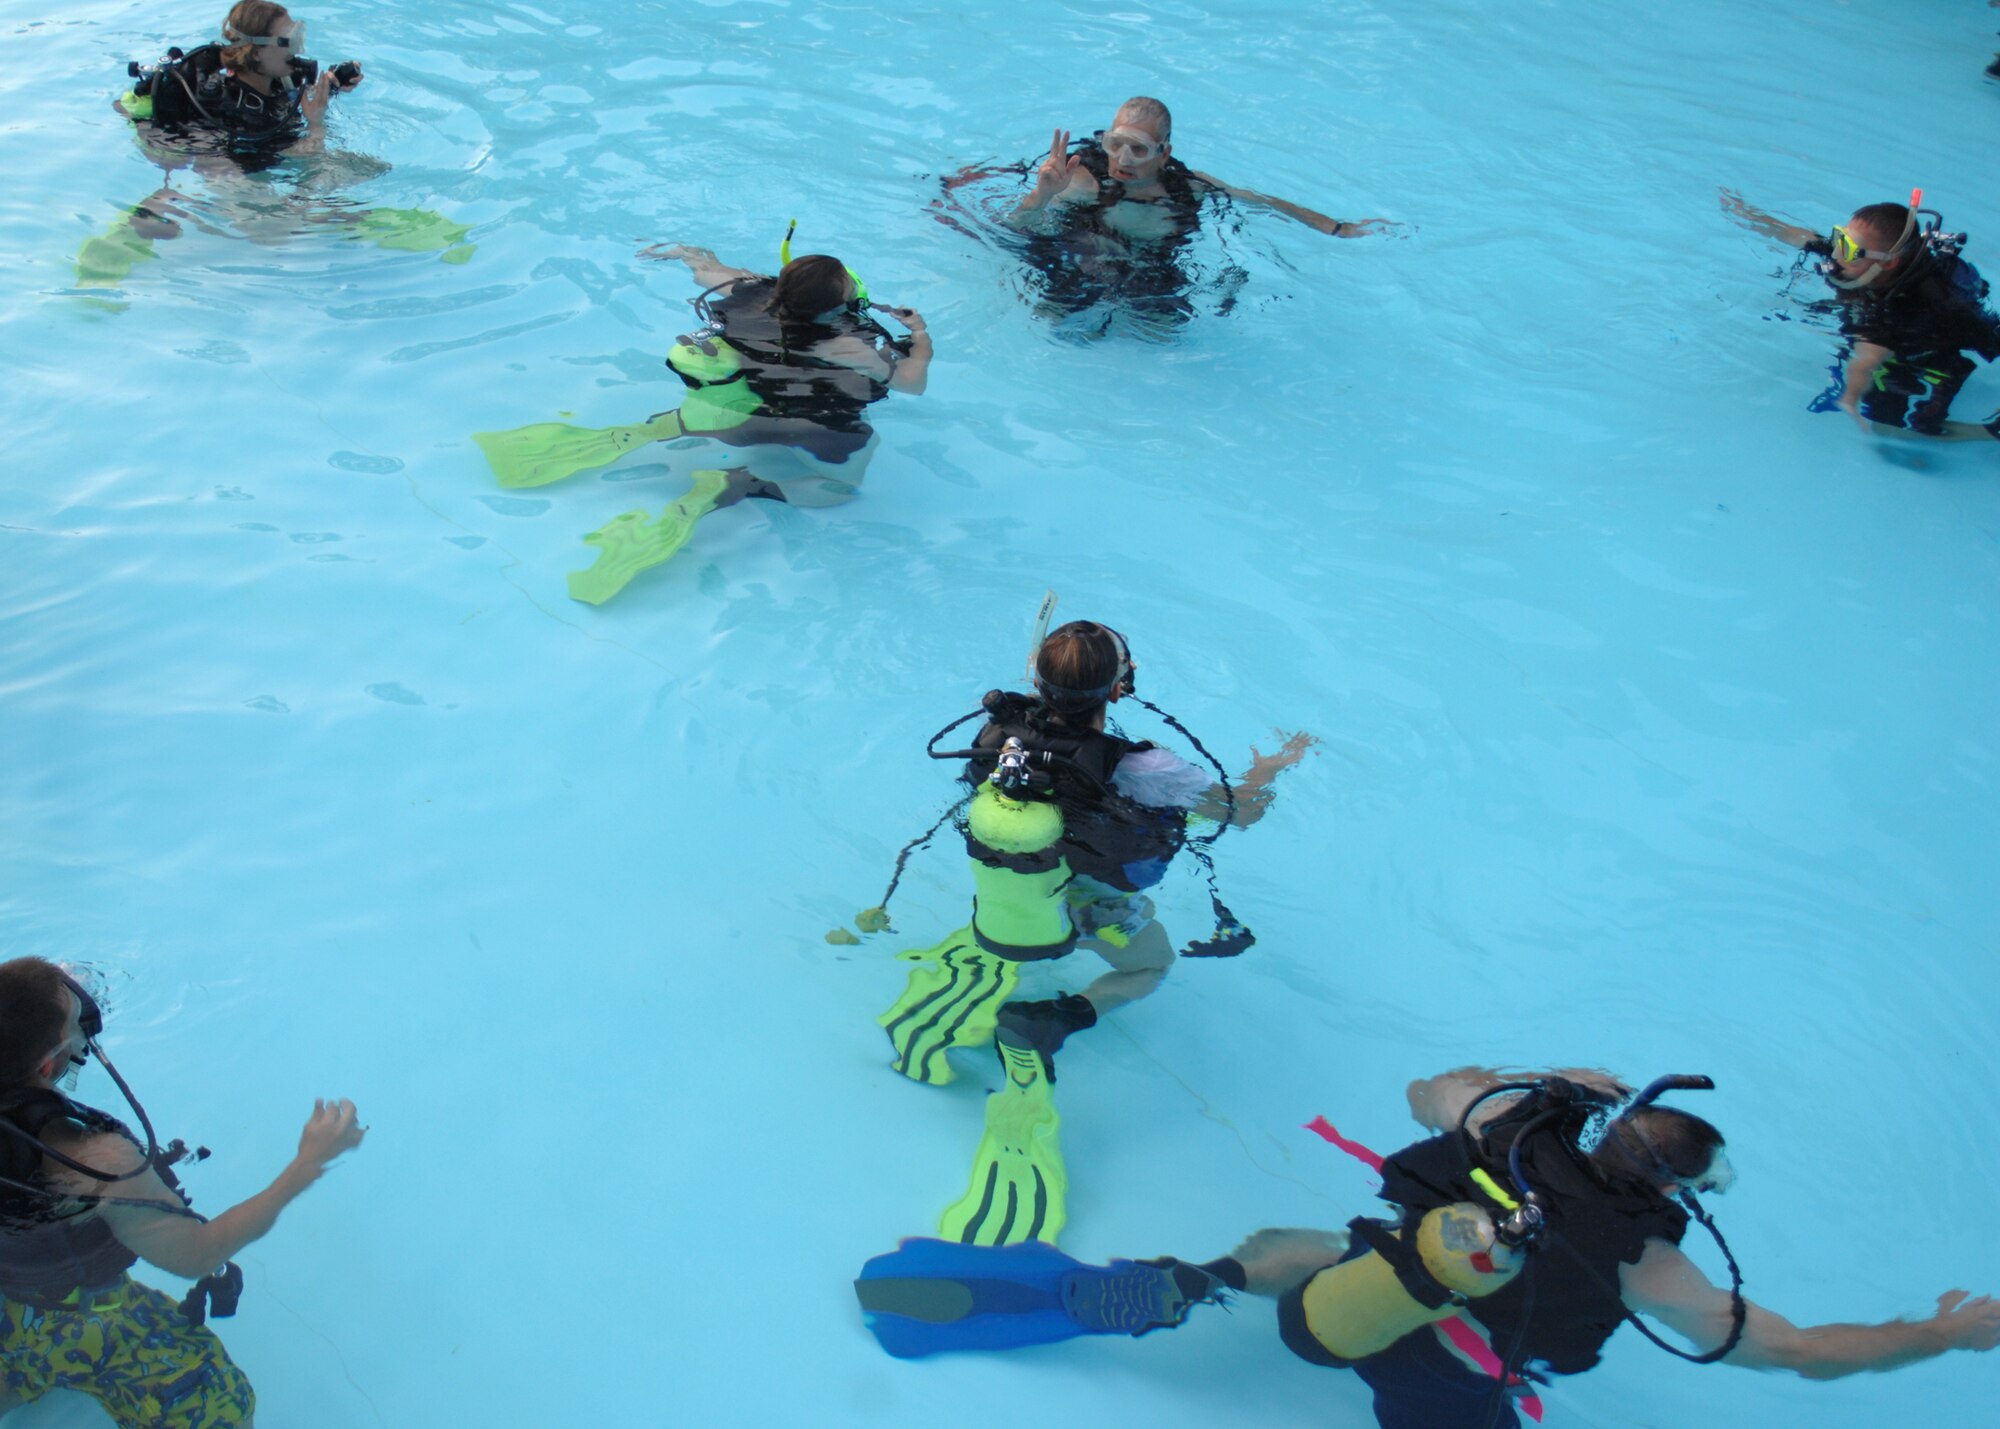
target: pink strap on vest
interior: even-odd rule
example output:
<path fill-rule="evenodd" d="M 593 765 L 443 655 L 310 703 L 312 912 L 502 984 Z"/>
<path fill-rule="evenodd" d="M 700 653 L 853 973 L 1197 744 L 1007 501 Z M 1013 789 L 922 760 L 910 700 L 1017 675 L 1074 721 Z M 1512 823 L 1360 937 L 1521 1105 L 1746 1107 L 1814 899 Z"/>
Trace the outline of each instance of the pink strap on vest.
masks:
<path fill-rule="evenodd" d="M 1484 1337 L 1461 1316 L 1455 1315 L 1433 1326 L 1440 1336 L 1448 1341 L 1489 1376 L 1498 1378 L 1503 1370 L 1502 1363 Z M 1304 1128 L 1379 1173 L 1385 1159 L 1367 1147 L 1345 1137 L 1323 1116 L 1317 1116 Z M 1537 1424 L 1543 1420 L 1544 1408 L 1538 1396 L 1530 1391 L 1518 1400 L 1519 1409 Z"/>

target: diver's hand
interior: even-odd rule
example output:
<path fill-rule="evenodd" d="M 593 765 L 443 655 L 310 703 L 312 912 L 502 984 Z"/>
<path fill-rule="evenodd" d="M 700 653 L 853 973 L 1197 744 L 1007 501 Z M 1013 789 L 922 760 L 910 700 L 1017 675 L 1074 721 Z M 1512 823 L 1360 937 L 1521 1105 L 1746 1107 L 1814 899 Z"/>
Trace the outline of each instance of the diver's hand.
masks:
<path fill-rule="evenodd" d="M 913 308 L 875 304 L 873 309 L 889 314 L 913 333 L 923 333 L 927 331 L 926 321 L 918 311 Z"/>
<path fill-rule="evenodd" d="M 1310 225 L 1321 231 L 1334 237 L 1349 238 L 1360 237 L 1379 232 L 1393 231 L 1399 226 L 1392 221 L 1380 218 L 1343 221 L 1322 217 Z"/>
<path fill-rule="evenodd" d="M 330 70 L 321 73 L 304 95 L 300 104 L 300 110 L 309 128 L 320 128 L 323 124 L 333 85 Z"/>
<path fill-rule="evenodd" d="M 1069 186 L 1081 164 L 1080 156 L 1069 155 L 1070 133 L 1057 128 L 1054 132 L 1049 153 L 1038 169 L 1036 183 L 1032 192 L 1021 202 L 1023 208 L 1041 208 Z"/>
<path fill-rule="evenodd" d="M 692 261 L 698 259 L 710 261 L 719 261 L 711 250 L 690 245 L 664 243 L 652 245 L 641 250 L 638 255 L 641 259 L 661 261 Z"/>
<path fill-rule="evenodd" d="M 358 61 L 348 61 L 344 63 L 352 67 L 352 78 L 343 81 L 335 77 L 334 87 L 336 92 L 345 93 L 357 87 L 366 77 Z M 332 75 L 333 71 L 329 68 L 328 75 Z"/>
<path fill-rule="evenodd" d="M 1276 1297 L 1312 1278 L 1316 1273 L 1338 1262 L 1350 1247 L 1348 1233 L 1306 1229 L 1265 1229 L 1254 1233 L 1230 1254 L 1244 1268 L 1247 1293 Z"/>
<path fill-rule="evenodd" d="M 1954 1290 L 1938 1296 L 1938 1311 L 1932 1322 L 1940 1330 L 1946 1347 L 1986 1352 L 2000 1345 L 2000 1303 L 1985 1295 L 1968 1299 L 1968 1291 Z"/>
<path fill-rule="evenodd" d="M 315 1098 L 314 1110 L 301 1133 L 297 1161 L 317 1172 L 339 1156 L 358 1147 L 365 1136 L 366 1128 L 357 1124 L 357 1111 L 351 1100 L 329 1101 Z"/>
<path fill-rule="evenodd" d="M 1252 747 L 1253 761 L 1251 769 L 1240 782 L 1243 786 L 1254 787 L 1269 784 L 1277 773 L 1300 762 L 1309 750 L 1320 742 L 1317 737 L 1305 732 L 1297 732 L 1287 737 L 1281 749 L 1273 755 L 1262 755 L 1256 747 Z"/>

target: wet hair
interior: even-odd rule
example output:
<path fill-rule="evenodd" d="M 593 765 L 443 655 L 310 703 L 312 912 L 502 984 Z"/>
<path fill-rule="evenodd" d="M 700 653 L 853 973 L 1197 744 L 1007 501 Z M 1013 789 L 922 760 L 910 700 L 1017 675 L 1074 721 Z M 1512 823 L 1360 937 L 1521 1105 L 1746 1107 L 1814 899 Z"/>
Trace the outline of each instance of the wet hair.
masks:
<path fill-rule="evenodd" d="M 291 18 L 285 7 L 270 0 L 239 0 L 229 12 L 224 25 L 224 42 L 221 49 L 221 61 L 229 68 L 239 68 L 247 64 L 256 46 L 246 43 L 228 43 L 234 37 L 257 38 L 271 38 L 274 25 Z"/>
<path fill-rule="evenodd" d="M 1598 1153 L 1612 1152 L 1612 1157 L 1657 1184 L 1671 1181 L 1689 1184 L 1699 1180 L 1707 1173 L 1725 1142 L 1719 1130 L 1702 1118 L 1671 1107 L 1649 1105 L 1611 1122 Z"/>
<path fill-rule="evenodd" d="M 1858 221 L 1877 231 L 1883 243 L 1891 247 L 1879 251 L 1894 251 L 1894 246 L 1910 224 L 1910 209 L 1901 203 L 1878 203 L 1865 206 L 1854 213 L 1850 222 Z"/>
<path fill-rule="evenodd" d="M 1159 100 L 1146 96 L 1134 96 L 1120 106 L 1115 118 L 1128 118 L 1151 133 L 1162 143 L 1171 142 L 1172 117 L 1167 107 Z"/>
<path fill-rule="evenodd" d="M 42 1065 L 62 1041 L 70 1012 L 64 982 L 58 966 L 42 958 L 29 956 L 0 963 L 0 1088 L 28 1085 Z"/>
<path fill-rule="evenodd" d="M 1090 716 L 1106 704 L 1128 656 L 1121 638 L 1109 628 L 1092 621 L 1074 621 L 1049 632 L 1036 654 L 1036 686 L 1044 702 L 1067 720 Z"/>
<path fill-rule="evenodd" d="M 783 320 L 800 323 L 811 322 L 845 305 L 848 300 L 849 272 L 838 258 L 822 254 L 800 256 L 787 263 L 777 278 L 771 302 L 772 307 Z"/>

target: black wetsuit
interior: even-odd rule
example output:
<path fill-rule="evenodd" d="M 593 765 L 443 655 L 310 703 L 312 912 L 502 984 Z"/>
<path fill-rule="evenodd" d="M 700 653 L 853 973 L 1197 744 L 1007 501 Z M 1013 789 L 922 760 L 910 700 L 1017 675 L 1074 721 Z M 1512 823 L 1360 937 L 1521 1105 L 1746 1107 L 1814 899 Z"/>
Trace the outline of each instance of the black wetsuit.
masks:
<path fill-rule="evenodd" d="M 1842 293 L 1838 301 L 1842 334 L 1853 341 L 1881 345 L 1892 352 L 1861 397 L 1860 412 L 1869 420 L 1930 435 L 1941 433 L 1952 401 L 1977 366 L 1965 353 L 1974 352 L 1989 363 L 2000 359 L 2000 319 L 1984 305 L 1989 286 L 1972 265 L 1957 254 L 1955 244 L 1927 241 L 1904 272 L 1883 290 L 1863 289 Z M 1837 408 L 1845 379 L 1813 405 L 1816 411 Z M 1826 240 L 1817 240 L 1805 250 L 1822 258 L 1831 255 Z"/>
<path fill-rule="evenodd" d="M 716 430 L 690 425 L 689 431 L 737 446 L 778 445 L 800 448 L 821 461 L 839 463 L 865 448 L 874 431 L 864 418 L 866 408 L 889 394 L 889 377 L 910 348 L 910 338 L 896 338 L 866 314 L 846 311 L 827 322 L 800 323 L 781 318 L 771 303 L 776 279 L 761 276 L 733 279 L 696 299 L 697 310 L 710 324 L 702 332 L 681 338 L 683 344 L 698 345 L 719 337 L 738 356 L 742 369 L 720 382 L 706 382 L 669 360 L 669 364 L 692 389 L 717 388 L 740 382 L 756 395 L 760 409 L 742 424 Z M 842 339 L 864 342 L 884 363 L 880 373 L 867 372 L 816 355 L 824 345 Z"/>
<path fill-rule="evenodd" d="M 0 1131 L 0 1292 L 6 1299 L 46 1309 L 58 1307 L 72 1292 L 87 1292 L 114 1285 L 137 1260 L 100 1216 L 88 1214 L 96 1198 L 57 1192 L 49 1187 L 40 1149 L 26 1138 L 44 1139 L 51 1123 L 72 1122 L 93 1133 L 114 1132 L 131 1140 L 131 1133 L 117 1120 L 48 1089 L 11 1088 L 0 1092 L 0 1119 L 8 1129 Z"/>
<path fill-rule="evenodd" d="M 1497 1355 L 1512 1355 L 1513 1366 L 1550 1374 L 1578 1374 L 1592 1368 L 1627 1312 L 1620 1296 L 1619 1267 L 1637 1262 L 1651 1238 L 1678 1245 L 1686 1232 L 1688 1215 L 1643 1181 L 1614 1179 L 1575 1146 L 1589 1109 L 1580 1106 L 1568 1125 L 1540 1130 L 1522 1146 L 1523 1172 L 1543 1199 L 1548 1224 L 1522 1272 L 1496 1293 L 1471 1301 L 1463 1311 L 1487 1330 Z M 1444 1347 L 1430 1328 L 1417 1330 L 1375 1355 L 1353 1362 L 1339 1360 L 1315 1339 L 1305 1322 L 1303 1285 L 1280 1302 L 1280 1328 L 1288 1347 L 1313 1362 L 1351 1368 L 1374 1390 L 1376 1416 L 1383 1429 L 1483 1429 L 1495 1381 L 1473 1371 Z M 1491 1121 L 1476 1153 L 1456 1131 L 1414 1144 L 1386 1158 L 1380 1197 L 1402 1208 L 1403 1244 L 1415 1244 L 1414 1227 L 1430 1209 L 1459 1202 L 1486 1202 L 1471 1173 L 1476 1169 L 1507 1185 L 1507 1151 L 1541 1106 L 1533 1097 Z M 1357 1219 L 1350 1258 L 1369 1252 L 1372 1227 Z M 1519 1419 L 1508 1405 L 1493 1422 L 1497 1429 L 1518 1429 Z"/>
<path fill-rule="evenodd" d="M 175 138 L 200 140 L 233 156 L 249 170 L 270 166 L 306 129 L 301 101 L 319 66 L 310 60 L 292 59 L 290 83 L 268 95 L 241 81 L 223 65 L 221 45 L 211 44 L 196 48 L 178 59 L 170 58 L 138 77 L 133 94 L 151 102 L 151 113 L 142 121 Z"/>
<path fill-rule="evenodd" d="M 1158 177 L 1165 193 L 1153 199 L 1127 199 L 1122 184 L 1108 176 L 1108 158 L 1098 137 L 1075 142 L 1071 149 L 1099 183 L 1095 200 L 1053 203 L 1049 209 L 1060 223 L 1054 232 L 1029 234 L 1025 247 L 1025 260 L 1041 277 L 1041 297 L 1045 310 L 1069 316 L 1100 305 L 1113 305 L 1170 325 L 1185 322 L 1195 311 L 1187 298 L 1194 281 L 1180 260 L 1199 224 L 1202 199 L 1215 190 L 1178 160 L 1169 158 Z M 1162 208 L 1170 217 L 1170 232 L 1157 239 L 1136 238 L 1113 227 L 1106 221 L 1110 209 L 1125 201 Z"/>

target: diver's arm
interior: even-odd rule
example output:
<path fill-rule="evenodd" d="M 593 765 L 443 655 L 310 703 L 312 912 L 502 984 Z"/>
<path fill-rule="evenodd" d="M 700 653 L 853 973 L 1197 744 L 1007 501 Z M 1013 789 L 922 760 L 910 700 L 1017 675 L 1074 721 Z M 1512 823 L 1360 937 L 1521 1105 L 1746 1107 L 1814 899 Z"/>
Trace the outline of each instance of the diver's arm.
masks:
<path fill-rule="evenodd" d="M 710 249 L 680 244 L 656 244 L 641 250 L 638 256 L 643 259 L 662 261 L 681 261 L 688 267 L 695 280 L 708 289 L 726 282 L 756 276 L 748 270 L 730 267 L 721 263 Z"/>
<path fill-rule="evenodd" d="M 909 351 L 896 364 L 888 380 L 888 386 L 893 390 L 915 395 L 923 393 L 927 385 L 928 367 L 934 352 L 924 319 L 915 309 L 884 306 L 880 310 L 888 313 L 908 328 L 910 333 Z"/>
<path fill-rule="evenodd" d="M 324 1102 L 318 1100 L 301 1136 L 297 1155 L 266 1189 L 203 1223 L 179 1212 L 184 1205 L 151 1168 L 130 1181 L 105 1186 L 70 1173 L 64 1189 L 156 1205 L 103 1204 L 98 1210 L 120 1242 L 150 1263 L 190 1280 L 210 1273 L 271 1230 L 283 1209 L 321 1177 L 329 1161 L 360 1144 L 365 1132 L 350 1101 Z M 113 1133 L 82 1140 L 73 1159 L 108 1168 L 131 1165 L 137 1153 L 130 1141 Z"/>
<path fill-rule="evenodd" d="M 1347 238 L 1357 237 L 1392 225 L 1389 220 L 1377 218 L 1354 221 L 1336 220 L 1314 210 L 1271 196 L 1229 185 L 1211 175 L 1197 171 L 1190 171 L 1195 178 L 1239 201 L 1270 209 L 1332 236 Z"/>
<path fill-rule="evenodd" d="M 1843 391 L 1840 401 L 1841 408 L 1860 420 L 1860 400 L 1877 372 L 1892 355 L 1891 348 L 1875 343 L 1861 340 L 1856 342 L 1846 365 Z"/>
<path fill-rule="evenodd" d="M 1986 1351 L 2000 1344 L 2000 1303 L 1955 1290 L 1939 1296 L 1937 1313 L 1927 1319 L 1876 1324 L 1829 1324 L 1802 1327 L 1748 1301 L 1743 1337 L 1723 1362 L 1747 1368 L 1788 1370 L 1810 1379 L 1833 1379 L 1857 1373 L 1885 1371 L 1959 1349 Z M 1654 1238 L 1637 1264 L 1621 1266 L 1621 1297 L 1633 1311 L 1655 1316 L 1703 1351 L 1720 1347 L 1732 1326 L 1730 1295 L 1714 1285 L 1678 1248 Z"/>
<path fill-rule="evenodd" d="M 1724 213 L 1742 225 L 1766 236 L 1775 238 L 1793 247 L 1804 248 L 1818 240 L 1820 235 L 1810 229 L 1789 223 L 1748 204 L 1739 192 L 1724 187 L 1720 192 L 1720 205 Z"/>
<path fill-rule="evenodd" d="M 306 134 L 289 146 L 288 152 L 294 156 L 323 153 L 326 134 L 325 117 L 333 85 L 331 70 L 321 73 L 300 101 L 300 112 L 306 123 Z"/>
<path fill-rule="evenodd" d="M 1253 748 L 1253 765 L 1234 785 L 1233 810 L 1229 791 L 1219 784 L 1213 785 L 1193 807 L 1193 814 L 1217 823 L 1228 822 L 1231 827 L 1247 828 L 1263 817 L 1274 796 L 1273 782 L 1279 772 L 1299 762 L 1318 739 L 1308 733 L 1300 732 L 1289 736 L 1280 751 L 1266 757 Z"/>

